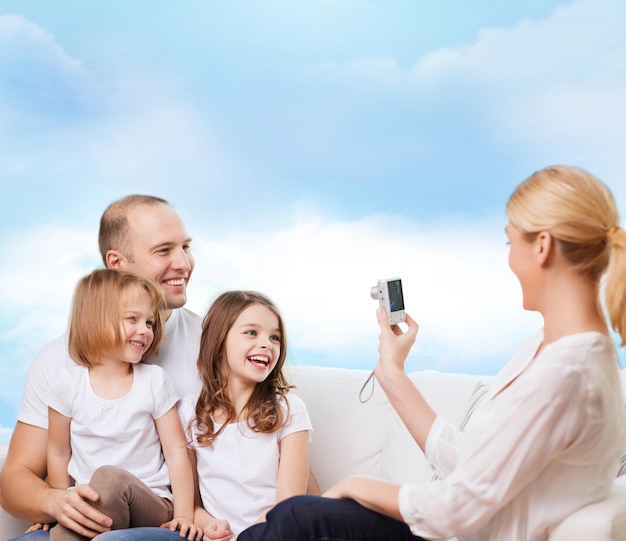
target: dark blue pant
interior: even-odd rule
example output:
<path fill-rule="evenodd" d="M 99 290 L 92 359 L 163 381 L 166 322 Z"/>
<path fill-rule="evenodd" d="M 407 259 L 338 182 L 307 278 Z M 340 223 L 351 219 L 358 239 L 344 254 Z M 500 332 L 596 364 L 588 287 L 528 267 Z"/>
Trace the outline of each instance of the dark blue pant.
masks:
<path fill-rule="evenodd" d="M 239 535 L 238 541 L 408 541 L 425 541 L 420 538 L 412 535 L 409 528 L 405 523 L 367 509 L 354 501 L 324 498 L 315 496 L 296 496 L 279 503 L 267 514 L 267 522 L 255 525 L 247 529 Z"/>
<path fill-rule="evenodd" d="M 93 541 L 184 541 L 179 535 L 179 531 L 172 532 L 168 529 L 155 527 L 138 527 L 127 529 L 115 530 L 101 534 L 95 537 Z M 49 541 L 49 531 L 37 530 L 37 531 L 23 535 L 11 541 Z"/>

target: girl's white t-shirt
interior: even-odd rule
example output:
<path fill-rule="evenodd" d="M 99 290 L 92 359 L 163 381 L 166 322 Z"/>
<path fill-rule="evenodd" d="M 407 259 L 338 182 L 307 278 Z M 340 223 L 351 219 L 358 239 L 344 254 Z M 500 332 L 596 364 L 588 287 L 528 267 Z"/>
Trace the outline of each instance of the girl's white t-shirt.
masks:
<path fill-rule="evenodd" d="M 91 386 L 88 369 L 82 366 L 75 365 L 64 372 L 53 384 L 46 396 L 48 405 L 63 415 L 71 418 L 70 435 L 72 453 L 67 470 L 77 484 L 88 483 L 95 470 L 102 465 L 113 465 L 121 467 L 134 474 L 159 496 L 171 499 L 169 476 L 162 452 L 160 441 L 154 420 L 163 416 L 177 403 L 178 397 L 171 382 L 161 367 L 153 365 L 133 364 L 134 377 L 131 389 L 125 396 L 112 400 L 103 398 L 95 394 Z"/>
<path fill-rule="evenodd" d="M 226 428 L 217 438 L 212 447 L 198 445 L 196 438 L 197 431 L 192 427 L 190 447 L 196 451 L 198 479 L 203 506 L 212 516 L 229 522 L 232 532 L 235 536 L 252 524 L 275 505 L 281 440 L 292 433 L 306 430 L 312 433 L 312 427 L 305 404 L 299 397 L 289 394 L 286 398 L 289 405 L 289 414 L 285 423 L 278 431 L 271 433 L 259 433 L 252 430 L 246 421 L 230 424 Z M 187 427 L 190 421 L 195 415 L 196 396 L 187 396 L 182 400 L 179 410 L 183 426 Z M 281 402 L 282 411 L 287 415 L 286 403 Z"/>

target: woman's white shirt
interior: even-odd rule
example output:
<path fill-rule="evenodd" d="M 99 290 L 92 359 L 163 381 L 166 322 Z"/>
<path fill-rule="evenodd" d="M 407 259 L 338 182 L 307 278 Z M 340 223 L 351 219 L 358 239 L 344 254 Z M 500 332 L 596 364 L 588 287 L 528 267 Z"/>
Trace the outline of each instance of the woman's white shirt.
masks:
<path fill-rule="evenodd" d="M 626 423 L 617 356 L 609 338 L 595 331 L 566 336 L 548 345 L 535 357 L 544 335 L 541 330 L 527 342 L 502 371 L 462 432 L 438 417 L 429 434 L 425 450 L 428 461 L 445 479 L 426 485 L 403 484 L 399 497 L 400 512 L 414 534 L 429 539 L 444 539 L 456 536 L 461 541 L 538 541 L 547 539 L 551 528 L 577 509 L 607 496 L 618 469 L 619 459 L 625 445 Z"/>

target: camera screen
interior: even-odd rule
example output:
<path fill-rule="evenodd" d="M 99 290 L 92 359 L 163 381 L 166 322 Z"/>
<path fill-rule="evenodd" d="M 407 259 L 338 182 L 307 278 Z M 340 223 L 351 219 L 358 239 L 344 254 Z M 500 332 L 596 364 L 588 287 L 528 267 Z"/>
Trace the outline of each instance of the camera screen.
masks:
<path fill-rule="evenodd" d="M 388 281 L 389 304 L 391 312 L 402 310 L 404 310 L 404 304 L 402 288 L 402 284 L 400 279 L 396 280 Z"/>

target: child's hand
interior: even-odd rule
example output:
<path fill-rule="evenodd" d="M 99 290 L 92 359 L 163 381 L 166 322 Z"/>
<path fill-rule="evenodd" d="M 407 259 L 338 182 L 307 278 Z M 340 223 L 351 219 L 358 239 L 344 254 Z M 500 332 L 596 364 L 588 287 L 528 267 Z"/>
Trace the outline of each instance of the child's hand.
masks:
<path fill-rule="evenodd" d="M 212 518 L 211 520 L 204 528 L 204 532 L 205 540 L 216 541 L 229 541 L 233 538 L 228 521 Z"/>
<path fill-rule="evenodd" d="M 51 527 L 53 525 L 49 524 L 36 523 L 32 525 L 23 533 L 28 533 L 39 530 L 48 531 Z"/>
<path fill-rule="evenodd" d="M 161 525 L 162 528 L 167 528 L 171 531 L 180 530 L 179 536 L 182 538 L 186 538 L 190 541 L 202 541 L 203 535 L 202 529 L 198 526 L 184 518 L 173 518 L 172 520 Z"/>

